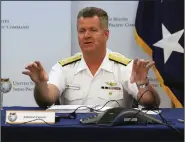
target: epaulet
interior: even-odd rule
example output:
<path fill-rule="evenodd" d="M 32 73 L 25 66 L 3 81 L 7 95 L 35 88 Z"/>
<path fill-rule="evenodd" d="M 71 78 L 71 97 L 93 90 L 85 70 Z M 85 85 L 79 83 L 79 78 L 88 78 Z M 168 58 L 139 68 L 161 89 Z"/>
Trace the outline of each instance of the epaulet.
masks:
<path fill-rule="evenodd" d="M 118 63 L 122 64 L 126 66 L 132 61 L 131 59 L 127 58 L 124 56 L 118 53 L 114 52 L 113 52 L 109 54 L 109 59 Z"/>
<path fill-rule="evenodd" d="M 75 62 L 81 60 L 81 53 L 78 53 L 70 57 L 68 57 L 59 61 L 58 61 L 61 66 L 64 66 Z"/>

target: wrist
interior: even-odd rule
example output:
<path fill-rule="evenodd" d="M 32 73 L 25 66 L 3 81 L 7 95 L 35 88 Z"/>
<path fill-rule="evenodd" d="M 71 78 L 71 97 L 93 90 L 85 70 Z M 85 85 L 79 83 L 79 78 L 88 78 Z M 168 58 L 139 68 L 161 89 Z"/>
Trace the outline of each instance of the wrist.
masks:
<path fill-rule="evenodd" d="M 39 88 L 47 85 L 47 81 L 43 81 L 41 82 L 36 82 L 35 85 L 36 88 Z"/>
<path fill-rule="evenodd" d="M 147 76 L 145 80 L 137 81 L 136 84 L 138 88 L 144 88 L 148 86 L 149 85 L 149 81 Z"/>

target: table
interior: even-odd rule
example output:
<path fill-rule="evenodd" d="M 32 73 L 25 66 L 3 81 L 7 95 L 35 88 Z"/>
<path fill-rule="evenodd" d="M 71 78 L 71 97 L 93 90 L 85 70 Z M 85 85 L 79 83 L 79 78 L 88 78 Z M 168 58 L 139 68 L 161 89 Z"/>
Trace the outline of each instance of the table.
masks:
<path fill-rule="evenodd" d="M 176 132 L 166 126 L 162 125 L 155 124 L 145 125 L 140 125 L 118 126 L 109 127 L 107 126 L 85 126 L 80 124 L 79 120 L 93 114 L 77 114 L 77 118 L 68 120 L 69 119 L 62 119 L 54 125 L 40 124 L 33 124 L 15 125 L 5 124 L 5 114 L 6 110 L 38 110 L 41 108 L 33 107 L 5 107 L 1 112 L 1 119 L 2 131 L 1 136 L 3 142 L 21 142 L 32 141 L 36 142 L 41 141 L 48 142 L 71 141 L 133 141 L 142 142 L 146 141 L 155 142 L 165 142 L 163 141 L 170 142 L 175 141 L 175 142 L 179 141 L 179 142 L 183 141 Z M 179 118 L 184 119 L 184 109 L 162 109 L 162 114 L 165 119 L 170 122 L 170 124 L 177 128 L 180 132 L 184 134 L 184 123 L 177 122 Z"/>

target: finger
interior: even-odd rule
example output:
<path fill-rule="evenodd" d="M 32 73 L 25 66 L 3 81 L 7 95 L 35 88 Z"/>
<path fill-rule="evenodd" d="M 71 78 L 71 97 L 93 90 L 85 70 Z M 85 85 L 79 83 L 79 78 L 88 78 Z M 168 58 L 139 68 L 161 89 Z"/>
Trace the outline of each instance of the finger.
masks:
<path fill-rule="evenodd" d="M 22 74 L 27 75 L 29 75 L 30 77 L 31 73 L 30 71 L 23 71 Z"/>
<path fill-rule="evenodd" d="M 149 60 L 145 60 L 147 61 L 144 61 L 144 66 L 146 67 L 148 63 L 149 65 L 150 61 Z"/>
<path fill-rule="evenodd" d="M 24 69 L 27 69 L 31 71 L 32 72 L 38 70 L 38 67 L 36 63 L 32 62 Z"/>
<path fill-rule="evenodd" d="M 134 71 L 133 70 L 130 78 L 130 82 L 132 83 L 136 82 L 135 81 L 136 72 Z"/>
<path fill-rule="evenodd" d="M 137 57 L 135 60 L 134 58 L 133 64 L 137 64 L 137 63 L 139 59 Z"/>
<path fill-rule="evenodd" d="M 146 66 L 145 63 L 146 61 L 144 59 L 140 59 L 139 62 L 139 67 L 143 67 L 142 68 Z"/>
<path fill-rule="evenodd" d="M 130 79 L 130 83 L 134 83 L 135 82 L 135 78 L 133 74 Z"/>
<path fill-rule="evenodd" d="M 33 62 L 31 62 L 24 68 L 27 69 L 28 69 L 32 67 Z"/>
<path fill-rule="evenodd" d="M 38 67 L 36 63 L 34 62 L 31 66 L 34 68 L 38 69 Z"/>
<path fill-rule="evenodd" d="M 35 62 L 39 69 L 44 70 L 43 66 L 41 65 L 40 61 L 35 61 Z"/>
<path fill-rule="evenodd" d="M 135 70 L 137 66 L 138 58 L 136 58 L 135 60 L 134 58 L 132 71 L 136 71 Z"/>
<path fill-rule="evenodd" d="M 155 63 L 154 61 L 153 61 L 146 66 L 149 70 Z"/>
<path fill-rule="evenodd" d="M 136 70 L 137 66 L 138 58 L 136 58 L 136 60 L 135 58 L 133 62 L 131 75 L 132 76 Z"/>
<path fill-rule="evenodd" d="M 138 59 L 137 66 L 138 67 L 140 67 L 138 68 L 143 67 L 142 63 L 143 65 L 143 60 L 141 58 L 139 61 Z"/>

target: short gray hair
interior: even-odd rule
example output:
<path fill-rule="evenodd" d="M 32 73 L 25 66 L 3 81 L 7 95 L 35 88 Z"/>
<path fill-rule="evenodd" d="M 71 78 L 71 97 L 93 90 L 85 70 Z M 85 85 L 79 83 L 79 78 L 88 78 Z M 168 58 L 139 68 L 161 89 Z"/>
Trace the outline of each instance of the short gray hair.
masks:
<path fill-rule="evenodd" d="M 94 7 L 85 7 L 87 8 L 83 8 L 83 9 L 79 11 L 77 18 L 78 19 L 82 17 L 86 18 L 87 17 L 91 17 L 98 16 L 100 19 L 100 21 L 103 27 L 107 29 L 108 29 L 108 15 L 106 11 L 100 8 Z"/>

